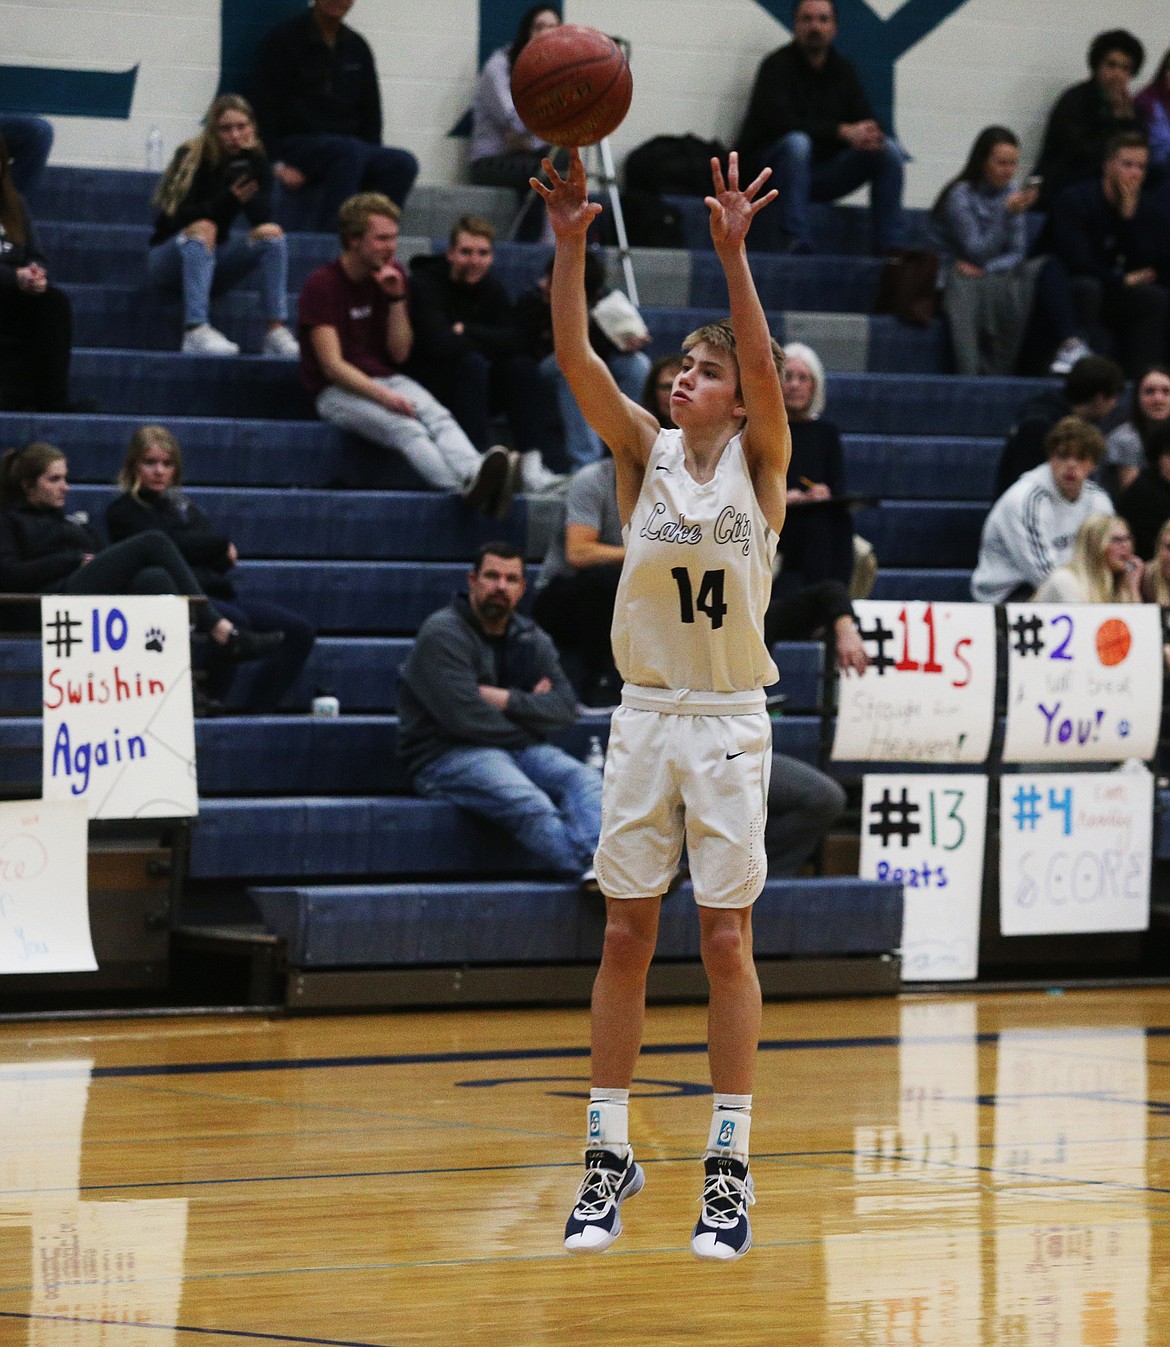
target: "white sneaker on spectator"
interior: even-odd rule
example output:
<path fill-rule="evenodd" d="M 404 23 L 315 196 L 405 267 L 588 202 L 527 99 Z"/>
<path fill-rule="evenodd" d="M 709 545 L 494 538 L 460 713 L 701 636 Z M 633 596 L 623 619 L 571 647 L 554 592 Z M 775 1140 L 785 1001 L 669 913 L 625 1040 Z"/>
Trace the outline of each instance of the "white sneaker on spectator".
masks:
<path fill-rule="evenodd" d="M 181 349 L 183 353 L 205 355 L 226 356 L 239 354 L 239 346 L 209 324 L 205 323 L 187 330 L 184 334 Z"/>
<path fill-rule="evenodd" d="M 537 493 L 549 490 L 561 484 L 564 478 L 545 467 L 539 450 L 534 449 L 522 452 L 520 470 L 521 490 L 526 493 Z"/>
<path fill-rule="evenodd" d="M 1083 358 L 1093 354 L 1091 348 L 1080 338 L 1074 337 L 1066 340 L 1057 350 L 1049 368 L 1050 374 L 1063 375 L 1069 373 L 1075 364 Z"/>
<path fill-rule="evenodd" d="M 299 343 L 287 327 L 282 325 L 267 332 L 263 344 L 262 350 L 264 355 L 285 359 L 299 359 L 300 353 Z"/>

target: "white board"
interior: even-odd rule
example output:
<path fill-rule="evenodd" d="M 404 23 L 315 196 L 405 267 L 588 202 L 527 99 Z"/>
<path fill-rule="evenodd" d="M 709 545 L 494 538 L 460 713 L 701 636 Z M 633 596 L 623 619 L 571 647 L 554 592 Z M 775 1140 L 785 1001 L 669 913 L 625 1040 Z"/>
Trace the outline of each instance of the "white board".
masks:
<path fill-rule="evenodd" d="M 87 881 L 88 817 L 84 803 L 74 801 L 52 802 L 32 800 L 0 803 L 0 974 L 30 974 L 95 970 L 97 966 L 90 938 Z"/>
<path fill-rule="evenodd" d="M 1004 761 L 1076 763 L 1152 758 L 1156 752 L 1161 716 L 1163 665 L 1161 616 L 1157 605 L 1110 605 L 1007 604 L 1008 696 Z"/>
<path fill-rule="evenodd" d="M 996 645 L 993 608 L 984 604 L 860 601 L 854 604 L 861 635 L 872 664 L 863 676 L 841 676 L 833 760 L 927 763 L 981 763 L 987 759 L 994 719 Z"/>
<path fill-rule="evenodd" d="M 901 948 L 903 981 L 961 980 L 975 978 L 977 970 L 987 799 L 987 777 L 974 775 L 866 775 L 863 786 L 860 876 L 903 883 L 904 911 Z"/>
<path fill-rule="evenodd" d="M 1137 763 L 1115 772 L 1014 775 L 1000 779 L 1000 924 L 1003 935 L 1021 935 L 1143 930 L 1148 927 L 1152 844 L 1153 776 L 1144 768 Z"/>
<path fill-rule="evenodd" d="M 46 799 L 81 799 L 92 818 L 183 817 L 198 813 L 190 665 L 189 612 L 185 597 L 153 596 L 49 596 L 42 599 L 43 717 L 43 794 Z"/>

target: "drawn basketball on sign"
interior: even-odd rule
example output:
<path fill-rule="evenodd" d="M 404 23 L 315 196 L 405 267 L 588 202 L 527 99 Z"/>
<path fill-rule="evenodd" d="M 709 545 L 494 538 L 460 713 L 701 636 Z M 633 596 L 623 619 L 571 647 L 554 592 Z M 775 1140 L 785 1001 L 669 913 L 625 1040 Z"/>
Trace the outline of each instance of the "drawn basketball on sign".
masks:
<path fill-rule="evenodd" d="M 1132 638 L 1128 625 L 1120 618 L 1110 618 L 1101 624 L 1097 631 L 1095 640 L 1098 657 L 1103 666 L 1114 667 L 1122 663 L 1128 655 L 1132 644 Z"/>

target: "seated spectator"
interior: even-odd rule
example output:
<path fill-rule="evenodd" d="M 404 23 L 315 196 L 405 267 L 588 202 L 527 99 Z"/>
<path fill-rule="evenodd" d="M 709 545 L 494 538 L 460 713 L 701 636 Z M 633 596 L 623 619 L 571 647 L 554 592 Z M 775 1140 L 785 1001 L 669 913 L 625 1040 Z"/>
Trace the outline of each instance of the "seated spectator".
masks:
<path fill-rule="evenodd" d="M 68 493 L 67 462 L 59 448 L 37 441 L 19 450 L 8 450 L 0 460 L 0 590 L 23 594 L 183 594 L 193 598 L 205 597 L 201 586 L 170 538 L 158 532 L 149 532 L 106 547 L 83 516 L 66 516 L 64 508 Z M 191 604 L 191 620 L 196 630 L 209 636 L 225 660 L 239 662 L 269 655 L 283 640 L 279 632 L 256 633 L 236 626 L 212 601 Z"/>
<path fill-rule="evenodd" d="M 977 565 L 972 575 L 971 590 L 975 601 L 997 603 L 1029 598 L 1053 570 L 1068 563 L 1077 531 L 1087 517 L 1113 514 L 1111 499 L 1090 478 L 1104 454 L 1104 441 L 1098 428 L 1076 416 L 1067 416 L 1054 425 L 1045 438 L 1046 462 L 1024 473 L 993 505 L 983 525 Z"/>
<path fill-rule="evenodd" d="M 615 667 L 610 636 L 617 588 L 625 553 L 622 525 L 618 512 L 614 461 L 606 449 L 602 458 L 577 470 L 572 476 L 565 499 L 564 525 L 553 533 L 538 580 L 532 614 L 553 639 L 582 702 L 588 706 L 614 706 L 620 701 L 621 682 Z"/>
<path fill-rule="evenodd" d="M 854 564 L 852 517 L 846 505 L 836 502 L 844 493 L 844 457 L 839 431 L 832 422 L 821 418 L 825 403 L 825 377 L 822 363 L 812 348 L 797 342 L 784 347 L 783 393 L 792 439 L 792 455 L 788 469 L 787 512 L 779 544 L 783 565 L 773 590 L 783 595 L 830 578 L 849 585 Z"/>
<path fill-rule="evenodd" d="M 1147 138 L 1150 153 L 1149 170 L 1150 185 L 1163 183 L 1170 175 L 1170 48 L 1164 55 L 1151 82 L 1135 99 L 1135 107 Z"/>
<path fill-rule="evenodd" d="M 489 512 L 503 514 L 509 510 L 519 462 L 499 446 L 481 456 L 448 410 L 419 383 L 400 372 L 414 342 L 407 304 L 409 285 L 405 271 L 396 260 L 399 208 L 385 196 L 363 193 L 344 202 L 337 218 L 342 250 L 340 257 L 317 268 L 306 280 L 298 303 L 302 374 L 323 419 L 400 455 L 427 485 L 438 490 L 461 491 L 470 504 Z"/>
<path fill-rule="evenodd" d="M 1140 129 L 1130 90 L 1130 81 L 1138 73 L 1145 57 L 1142 43 L 1127 30 L 1119 29 L 1098 34 L 1092 41 L 1087 57 L 1091 78 L 1065 90 L 1054 105 L 1048 119 L 1034 174 L 1041 178 L 1041 208 L 1048 210 L 1059 193 L 1072 182 L 1098 177 L 1105 161 L 1107 145 L 1118 133 Z"/>
<path fill-rule="evenodd" d="M 1042 367 L 1063 375 L 1090 350 L 1078 335 L 1069 278 L 1061 263 L 1050 257 L 1028 258 L 1026 213 L 1037 203 L 1037 188 L 1013 189 L 1012 183 L 1019 166 L 1019 141 L 1007 127 L 989 126 L 978 134 L 962 172 L 942 189 L 931 212 L 932 245 L 939 252 L 943 310 L 949 325 L 957 371 L 961 375 L 1010 375 L 1017 371 L 1030 326 L 1028 346 L 1039 350 Z"/>
<path fill-rule="evenodd" d="M 7 146 L 0 136 L 0 407 L 9 410 L 57 413 L 74 410 L 69 397 L 69 376 L 72 347 L 72 310 L 65 292 L 49 283 L 44 255 L 22 198 L 15 186 Z"/>
<path fill-rule="evenodd" d="M 533 621 L 515 612 L 525 588 L 523 557 L 512 545 L 501 542 L 481 546 L 468 577 L 468 592 L 425 620 L 399 677 L 400 751 L 419 795 L 448 799 L 499 826 L 548 869 L 589 882 L 601 823 L 601 774 L 547 741 L 550 735 L 575 722 L 576 700 L 551 640 Z"/>
<path fill-rule="evenodd" d="M 554 394 L 564 436 L 565 453 L 572 471 L 597 461 L 603 453 L 602 441 L 585 419 L 558 365 L 553 349 L 550 285 L 553 262 L 550 258 L 544 276 L 517 299 L 517 319 L 529 353 L 538 363 L 540 374 Z M 607 292 L 605 262 L 601 254 L 592 250 L 586 253 L 585 282 L 587 304 L 590 310 L 589 335 L 592 348 L 606 364 L 622 392 L 633 401 L 640 402 L 651 362 L 642 349 L 650 342 L 649 336 L 630 336 L 621 347 L 605 334 L 592 311 Z"/>
<path fill-rule="evenodd" d="M 831 642 L 837 666 L 842 674 L 863 674 L 870 663 L 860 635 L 855 613 L 847 588 L 841 582 L 829 580 L 783 596 L 774 593 L 765 616 L 765 638 L 769 646 L 777 642 L 816 639 Z"/>
<path fill-rule="evenodd" d="M 1170 295 L 1170 254 L 1165 243 L 1170 232 L 1170 210 L 1151 192 L 1143 191 L 1149 153 L 1141 131 L 1121 133 L 1108 143 L 1101 176 L 1066 187 L 1054 200 L 1049 224 L 1054 251 L 1070 273 L 1079 322 L 1097 346 L 1101 338 L 1112 340 L 1121 366 L 1130 378 L 1137 378 L 1144 369 L 1165 359 Z"/>
<path fill-rule="evenodd" d="M 311 8 L 271 28 L 261 47 L 254 102 L 264 137 L 279 160 L 275 173 L 287 191 L 300 191 L 306 184 L 320 188 L 320 202 L 313 228 L 327 233 L 336 227 L 338 209 L 345 200 L 362 191 L 381 193 L 402 208 L 418 173 L 418 161 L 407 149 L 382 146 L 383 119 L 378 76 L 371 48 L 363 37 L 343 22 L 355 0 L 312 0 Z"/>
<path fill-rule="evenodd" d="M 1106 438 L 1104 473 L 1109 476 L 1103 483 L 1115 497 L 1131 485 L 1142 469 L 1153 464 L 1149 449 L 1150 437 L 1154 429 L 1170 422 L 1170 368 L 1155 365 L 1145 372 L 1137 382 L 1133 396 L 1133 407 L 1130 419 L 1114 429 Z M 1139 545 L 1139 555 L 1147 555 L 1145 545 Z"/>
<path fill-rule="evenodd" d="M 1157 603 L 1161 609 L 1163 632 L 1163 649 L 1165 673 L 1170 676 L 1170 519 L 1159 530 L 1152 558 L 1144 567 L 1142 582 L 1142 597 L 1145 602 Z"/>
<path fill-rule="evenodd" d="M 1046 389 L 1027 401 L 1021 408 L 1016 422 L 1009 434 L 998 465 L 994 496 L 999 497 L 1024 473 L 1045 462 L 1045 441 L 1049 431 L 1060 420 L 1071 415 L 1097 426 L 1111 414 L 1124 387 L 1125 380 L 1122 371 L 1113 361 L 1101 356 L 1087 356 L 1078 361 L 1066 376 L 1061 389 Z"/>
<path fill-rule="evenodd" d="M 1146 464 L 1126 489 L 1120 493 L 1117 503 L 1118 512 L 1125 518 L 1133 532 L 1135 550 L 1141 558 L 1154 555 L 1156 539 L 1164 522 L 1170 518 L 1170 412 L 1147 435 L 1145 446 L 1148 457 Z"/>
<path fill-rule="evenodd" d="M 274 712 L 298 677 L 313 647 L 316 632 L 303 618 L 284 607 L 259 599 L 238 599 L 230 574 L 240 559 L 237 547 L 215 529 L 206 515 L 182 490 L 182 455 L 177 439 L 161 425 L 146 425 L 134 432 L 117 480 L 123 492 L 106 509 L 107 534 L 115 542 L 156 530 L 170 538 L 222 615 L 237 626 L 257 632 L 281 632 L 284 638 L 258 671 L 245 704 L 245 710 L 258 713 Z M 224 701 L 236 670 L 214 650 L 205 689 L 212 704 Z"/>
<path fill-rule="evenodd" d="M 542 159 L 554 149 L 531 132 L 516 113 L 511 94 L 511 70 L 518 56 L 531 39 L 560 25 L 559 11 L 549 4 L 534 4 L 521 15 L 512 45 L 497 48 L 484 64 L 478 79 L 472 106 L 472 129 L 469 156 L 469 176 L 472 184 L 515 188 L 521 201 L 532 196 L 514 236 L 529 241 L 539 239 L 546 230 L 543 203 L 531 192 L 529 179 L 540 174 Z"/>
<path fill-rule="evenodd" d="M 6 112 L 0 112 L 0 135 L 7 145 L 11 163 L 12 178 L 17 191 L 24 196 L 38 183 L 49 158 L 54 138 L 54 128 L 47 119 L 30 115 Z"/>
<path fill-rule="evenodd" d="M 896 140 L 881 129 L 853 64 L 833 47 L 837 24 L 835 0 L 795 0 L 792 23 L 793 41 L 769 54 L 759 67 L 737 147 L 749 176 L 769 165 L 774 173 L 769 186 L 779 190 L 775 211 L 764 215 L 758 227 L 770 227 L 772 248 L 782 251 L 811 251 L 808 203 L 834 201 L 869 183 L 874 252 L 888 255 L 901 247 L 904 240 L 902 197 L 904 152 Z"/>
<path fill-rule="evenodd" d="M 281 228 L 271 220 L 272 170 L 257 135 L 252 111 L 245 99 L 229 93 L 216 99 L 205 113 L 202 132 L 178 148 L 156 191 L 155 202 L 160 208 L 148 257 L 148 275 L 153 285 L 182 294 L 184 332 L 181 349 L 186 353 L 223 356 L 239 354 L 239 346 L 208 323 L 211 295 L 225 292 L 256 270 L 260 279 L 260 300 L 267 325 L 263 354 L 296 359 L 300 349 L 287 327 L 287 241 Z M 246 237 L 230 238 L 233 222 L 242 214 L 250 228 Z"/>
<path fill-rule="evenodd" d="M 545 467 L 542 455 L 547 419 L 534 359 L 522 350 L 522 337 L 508 293 L 493 269 L 495 228 L 480 216 L 464 215 L 452 227 L 445 256 L 422 255 L 412 258 L 409 312 L 414 338 L 408 369 L 454 416 L 478 451 L 486 451 L 490 444 L 493 411 L 503 411 L 520 456 L 520 485 L 525 492 L 539 492 L 557 484 L 560 479 Z"/>
<path fill-rule="evenodd" d="M 1069 563 L 1053 570 L 1035 592 L 1034 601 L 1071 604 L 1086 603 L 1139 603 L 1143 601 L 1141 591 L 1144 564 L 1135 557 L 1133 537 L 1125 520 L 1117 515 L 1097 515 L 1085 520 L 1078 530 Z"/>
<path fill-rule="evenodd" d="M 642 405 L 656 416 L 663 428 L 672 428 L 674 423 L 670 413 L 670 400 L 674 379 L 682 367 L 682 358 L 677 355 L 666 355 L 657 358 L 651 365 L 647 374 L 640 400 Z"/>

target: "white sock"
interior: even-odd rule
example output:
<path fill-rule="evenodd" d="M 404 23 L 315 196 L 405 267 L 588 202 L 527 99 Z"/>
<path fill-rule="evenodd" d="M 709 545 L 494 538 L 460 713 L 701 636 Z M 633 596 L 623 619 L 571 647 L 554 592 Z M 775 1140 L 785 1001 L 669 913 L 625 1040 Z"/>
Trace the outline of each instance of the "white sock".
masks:
<path fill-rule="evenodd" d="M 724 1094 L 715 1093 L 713 1103 L 713 1112 L 705 1157 L 720 1156 L 730 1156 L 744 1164 L 748 1164 L 751 1117 L 752 1095 Z"/>
<path fill-rule="evenodd" d="M 594 1088 L 590 1089 L 590 1099 L 587 1111 L 587 1149 L 602 1148 L 611 1152 L 624 1162 L 630 1154 L 628 1139 L 628 1111 L 629 1089 Z"/>

